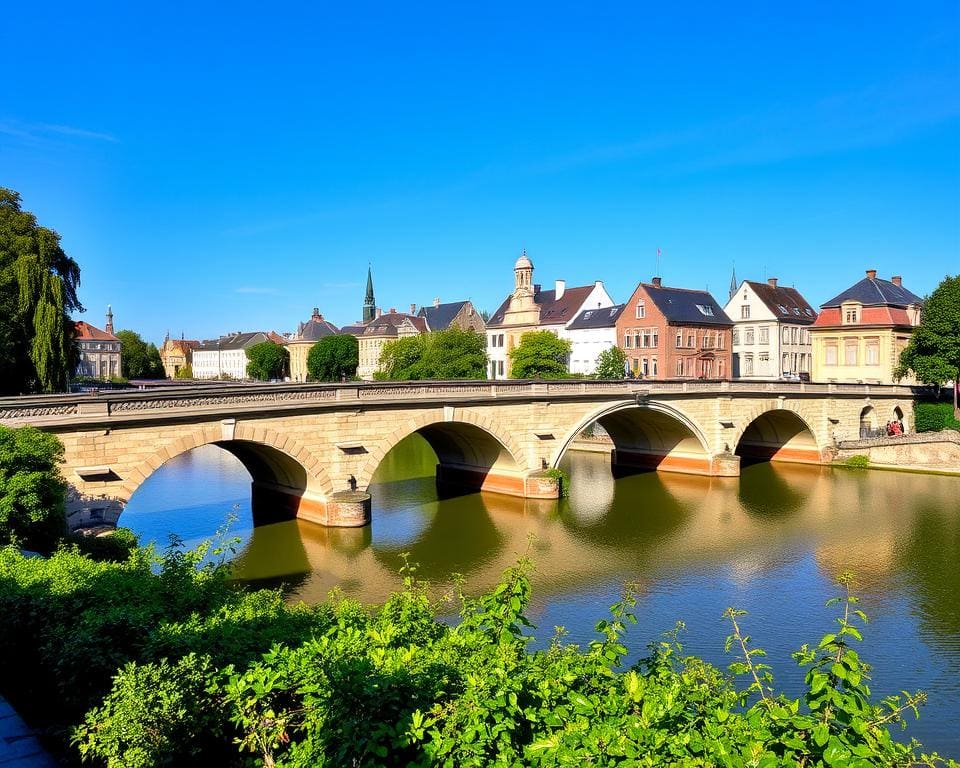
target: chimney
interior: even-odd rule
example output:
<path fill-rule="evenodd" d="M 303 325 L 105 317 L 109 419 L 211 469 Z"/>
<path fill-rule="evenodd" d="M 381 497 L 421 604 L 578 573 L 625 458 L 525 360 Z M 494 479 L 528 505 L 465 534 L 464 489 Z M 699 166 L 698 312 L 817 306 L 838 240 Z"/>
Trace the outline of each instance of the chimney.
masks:
<path fill-rule="evenodd" d="M 775 277 L 770 277 L 772 278 L 768 278 L 768 283 L 771 288 L 777 288 L 777 278 Z"/>
<path fill-rule="evenodd" d="M 656 276 L 652 278 L 652 284 L 656 287 L 661 287 L 661 277 L 657 276 Z"/>
<path fill-rule="evenodd" d="M 555 299 L 558 300 L 562 298 L 565 292 L 565 280 L 556 280 L 555 285 Z"/>
<path fill-rule="evenodd" d="M 416 314 L 416 304 L 411 302 L 410 306 L 410 310 L 409 314 L 414 315 Z"/>
<path fill-rule="evenodd" d="M 903 286 L 902 285 L 902 277 L 898 275 L 891 277 L 891 282 L 895 285 L 899 287 Z"/>
<path fill-rule="evenodd" d="M 111 305 L 108 305 L 106 317 L 106 322 L 105 331 L 110 334 L 114 334 L 113 316 L 112 309 Z"/>
<path fill-rule="evenodd" d="M 877 271 L 874 269 L 870 269 L 866 270 L 866 278 L 871 280 L 875 280 L 876 279 Z"/>
<path fill-rule="evenodd" d="M 534 294 L 536 295 L 540 293 L 541 291 L 541 284 L 534 284 L 533 289 L 534 287 Z"/>
<path fill-rule="evenodd" d="M 435 297 L 433 301 L 433 304 L 434 308 L 438 308 L 440 304 L 440 299 L 439 297 Z"/>
<path fill-rule="evenodd" d="M 389 310 L 389 314 L 394 314 L 396 313 L 396 309 L 392 307 Z"/>
<path fill-rule="evenodd" d="M 318 321 L 322 319 L 322 317 L 319 313 L 318 307 L 314 307 L 311 319 L 315 321 Z"/>
<path fill-rule="evenodd" d="M 377 306 L 376 313 L 376 317 L 378 318 L 382 316 L 383 312 L 382 313 L 382 308 L 378 307 Z"/>

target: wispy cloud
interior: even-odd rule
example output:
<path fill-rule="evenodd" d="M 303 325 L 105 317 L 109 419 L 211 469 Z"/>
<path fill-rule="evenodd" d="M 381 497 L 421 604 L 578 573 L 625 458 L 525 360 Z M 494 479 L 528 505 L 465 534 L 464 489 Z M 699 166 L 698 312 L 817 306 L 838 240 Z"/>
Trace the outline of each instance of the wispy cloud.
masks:
<path fill-rule="evenodd" d="M 278 289 L 270 287 L 250 286 L 242 286 L 236 288 L 234 292 L 238 294 L 269 295 L 278 295 L 281 293 Z"/>
<path fill-rule="evenodd" d="M 326 289 L 337 290 L 359 288 L 361 284 L 358 282 L 328 282 L 322 284 L 322 288 Z"/>
<path fill-rule="evenodd" d="M 19 121 L 13 120 L 0 120 L 0 134 L 35 142 L 49 140 L 55 137 L 65 137 L 114 143 L 118 143 L 119 139 L 112 134 L 69 125 Z"/>

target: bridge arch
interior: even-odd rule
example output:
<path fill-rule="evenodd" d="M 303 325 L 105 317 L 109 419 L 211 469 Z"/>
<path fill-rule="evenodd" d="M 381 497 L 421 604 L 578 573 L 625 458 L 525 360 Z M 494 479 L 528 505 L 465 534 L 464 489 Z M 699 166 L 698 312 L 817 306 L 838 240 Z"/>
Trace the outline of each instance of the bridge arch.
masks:
<path fill-rule="evenodd" d="M 613 443 L 612 463 L 615 467 L 659 470 L 695 474 L 714 474 L 713 458 L 708 441 L 698 423 L 680 409 L 655 401 L 638 403 L 631 401 L 604 406 L 589 414 L 567 434 L 552 456 L 551 465 L 557 467 L 567 451 L 583 430 L 592 424 L 599 423 L 608 434 Z"/>
<path fill-rule="evenodd" d="M 830 443 L 819 438 L 811 423 L 812 419 L 799 408 L 781 402 L 780 407 L 757 406 L 741 421 L 730 450 L 745 459 L 756 461 L 779 461 L 799 463 L 823 463 L 825 453 Z"/>
<path fill-rule="evenodd" d="M 371 449 L 356 478 L 357 490 L 367 490 L 377 469 L 388 453 L 404 439 L 415 433 L 420 434 L 436 453 L 438 459 L 437 476 L 438 483 L 461 487 L 466 490 L 483 490 L 523 495 L 525 477 L 530 469 L 524 460 L 524 451 L 512 433 L 490 418 L 468 409 L 458 409 L 425 412 L 408 420 L 383 438 Z"/>
<path fill-rule="evenodd" d="M 200 446 L 215 445 L 234 455 L 251 475 L 254 513 L 256 519 L 259 509 L 269 513 L 269 517 L 279 519 L 295 516 L 304 500 L 316 502 L 326 498 L 333 492 L 333 484 L 317 458 L 298 441 L 275 431 L 238 423 L 231 433 L 227 433 L 219 425 L 195 428 L 187 434 L 164 443 L 148 458 L 132 469 L 124 479 L 116 498 L 125 505 L 144 481 L 169 460 Z"/>

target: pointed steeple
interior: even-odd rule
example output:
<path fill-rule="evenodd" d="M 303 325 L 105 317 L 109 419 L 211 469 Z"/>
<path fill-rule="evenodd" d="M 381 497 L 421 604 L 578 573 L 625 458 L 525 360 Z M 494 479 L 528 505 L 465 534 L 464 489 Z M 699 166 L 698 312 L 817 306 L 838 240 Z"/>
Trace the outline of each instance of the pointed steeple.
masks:
<path fill-rule="evenodd" d="M 372 268 L 368 264 L 368 270 L 365 299 L 363 306 L 363 323 L 367 323 L 374 319 L 375 313 L 375 300 L 372 277 Z"/>
<path fill-rule="evenodd" d="M 736 277 L 735 265 L 732 272 L 728 298 L 732 299 L 736 292 L 738 288 L 739 284 Z"/>
<path fill-rule="evenodd" d="M 106 319 L 106 324 L 105 331 L 110 334 L 114 333 L 113 317 L 112 308 L 110 304 L 107 308 Z"/>

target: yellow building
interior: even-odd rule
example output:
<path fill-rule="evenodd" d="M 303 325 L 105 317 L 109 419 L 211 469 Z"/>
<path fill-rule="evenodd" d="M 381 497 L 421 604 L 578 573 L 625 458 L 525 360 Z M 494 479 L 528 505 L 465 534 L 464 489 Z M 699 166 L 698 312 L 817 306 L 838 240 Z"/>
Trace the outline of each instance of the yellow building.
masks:
<path fill-rule="evenodd" d="M 307 380 L 307 359 L 310 349 L 322 338 L 340 333 L 338 328 L 324 319 L 317 308 L 314 308 L 311 317 L 307 322 L 299 324 L 297 331 L 284 342 L 289 354 L 291 380 L 295 382 L 303 382 Z"/>
<path fill-rule="evenodd" d="M 192 368 L 192 352 L 200 345 L 198 340 L 172 339 L 168 334 L 159 350 L 160 358 L 163 365 L 166 378 L 177 378 L 188 366 Z"/>
<path fill-rule="evenodd" d="M 371 380 L 379 369 L 380 356 L 383 346 L 389 341 L 410 336 L 427 333 L 429 328 L 424 317 L 398 312 L 392 307 L 389 312 L 377 314 L 368 324 L 343 329 L 358 338 L 358 361 L 357 378 L 364 380 Z"/>
<path fill-rule="evenodd" d="M 876 277 L 876 270 L 867 270 L 865 278 L 821 306 L 821 313 L 811 328 L 812 346 L 812 380 L 820 382 L 860 383 L 895 383 L 893 372 L 920 319 L 922 300 L 904 287 L 898 275 L 887 281 Z M 914 383 L 913 378 L 901 382 Z"/>

